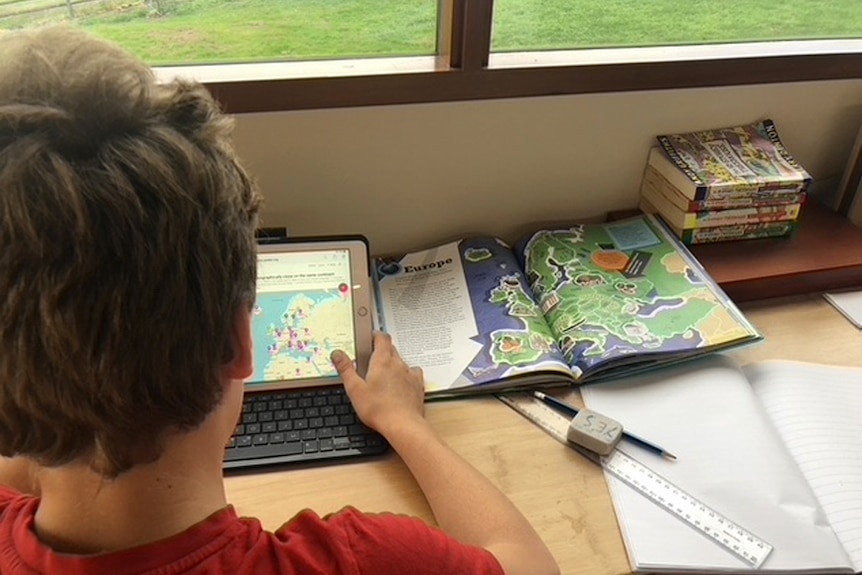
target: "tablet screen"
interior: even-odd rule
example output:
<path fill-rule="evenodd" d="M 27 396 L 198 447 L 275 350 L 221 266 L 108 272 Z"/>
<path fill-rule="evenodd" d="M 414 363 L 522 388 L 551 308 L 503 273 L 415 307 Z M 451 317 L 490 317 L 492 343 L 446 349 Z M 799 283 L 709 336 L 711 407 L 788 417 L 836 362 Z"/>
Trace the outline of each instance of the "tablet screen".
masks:
<path fill-rule="evenodd" d="M 339 241 L 303 242 L 259 246 L 256 298 L 252 313 L 252 332 L 254 343 L 254 371 L 247 383 L 250 390 L 273 386 L 281 387 L 339 382 L 338 375 L 330 359 L 331 352 L 339 348 L 356 360 L 366 359 L 370 352 L 370 306 L 367 300 L 369 290 L 364 245 L 339 245 Z"/>

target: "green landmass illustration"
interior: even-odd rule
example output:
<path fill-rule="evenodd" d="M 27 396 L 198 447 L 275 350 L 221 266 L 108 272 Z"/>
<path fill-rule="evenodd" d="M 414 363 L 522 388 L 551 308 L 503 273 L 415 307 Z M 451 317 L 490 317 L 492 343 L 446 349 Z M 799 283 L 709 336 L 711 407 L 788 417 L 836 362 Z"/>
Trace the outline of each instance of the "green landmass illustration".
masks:
<path fill-rule="evenodd" d="M 472 263 L 476 263 L 492 258 L 493 256 L 492 252 L 486 248 L 471 248 L 466 249 L 464 253 L 464 257 L 467 261 Z"/>
<path fill-rule="evenodd" d="M 663 349 L 672 340 L 690 340 L 692 347 L 701 347 L 734 339 L 747 333 L 706 284 L 691 277 L 692 270 L 684 258 L 668 243 L 660 243 L 650 246 L 649 253 L 641 252 L 650 262 L 643 266 L 642 275 L 627 277 L 619 270 L 604 269 L 594 263 L 593 255 L 604 248 L 595 242 L 586 243 L 581 226 L 568 230 L 543 233 L 532 240 L 528 248 L 527 270 L 530 282 L 560 347 L 570 364 L 574 365 L 575 361 Z M 572 353 L 578 343 L 582 346 L 576 359 Z"/>

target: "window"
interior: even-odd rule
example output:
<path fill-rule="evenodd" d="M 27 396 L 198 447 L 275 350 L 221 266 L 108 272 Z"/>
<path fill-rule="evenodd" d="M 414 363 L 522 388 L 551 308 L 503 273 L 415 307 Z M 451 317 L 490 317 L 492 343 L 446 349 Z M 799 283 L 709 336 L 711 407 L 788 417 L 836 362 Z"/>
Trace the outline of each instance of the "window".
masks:
<path fill-rule="evenodd" d="M 544 0 L 540 2 L 523 0 L 494 0 L 492 51 L 497 52 L 686 45 L 772 41 L 862 38 L 862 8 L 857 0 L 831 0 L 827 2 L 812 0 L 736 0 L 732 3 L 716 0 L 639 0 Z"/>
<path fill-rule="evenodd" d="M 364 0 L 140 0 L 130 3 L 113 0 L 97 0 L 86 12 L 81 7 L 80 25 L 96 34 L 124 45 L 152 65 L 217 64 L 244 62 L 290 61 L 434 54 L 436 48 L 436 0 L 422 0 L 369 2 Z"/>
<path fill-rule="evenodd" d="M 11 29 L 71 20 L 84 29 L 123 45 L 152 65 L 220 64 L 241 62 L 356 58 L 434 54 L 436 50 L 437 0 L 384 1 L 352 0 L 0 0 L 0 29 Z"/>
<path fill-rule="evenodd" d="M 0 0 L 0 30 L 72 18 L 81 26 L 131 49 L 166 75 L 190 75 L 204 81 L 231 112 L 241 112 L 580 93 L 852 78 L 862 78 L 862 13 L 856 0 L 738 0 L 731 5 L 717 0 L 527 0 Z"/>

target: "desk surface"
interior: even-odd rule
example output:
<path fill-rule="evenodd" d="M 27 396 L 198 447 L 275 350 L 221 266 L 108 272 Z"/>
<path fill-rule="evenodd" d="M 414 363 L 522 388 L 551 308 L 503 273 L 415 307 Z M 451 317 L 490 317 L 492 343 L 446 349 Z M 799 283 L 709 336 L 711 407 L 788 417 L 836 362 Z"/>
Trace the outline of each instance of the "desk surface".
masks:
<path fill-rule="evenodd" d="M 604 478 L 599 468 L 546 436 L 543 432 L 494 398 L 473 398 L 427 404 L 425 414 L 445 441 L 492 480 L 523 511 L 554 554 L 564 574 L 618 574 L 631 572 Z M 323 514 L 351 505 L 365 511 L 389 511 L 417 516 L 433 522 L 432 514 L 418 487 L 395 453 L 390 453 L 380 458 L 349 464 L 306 469 L 278 470 L 225 478 L 229 498 L 240 514 L 259 517 L 266 528 L 275 529 L 301 509 L 310 508 Z M 741 308 L 766 337 L 765 341 L 732 354 L 742 363 L 770 358 L 862 366 L 859 350 L 862 345 L 862 334 L 818 295 L 746 303 Z"/>

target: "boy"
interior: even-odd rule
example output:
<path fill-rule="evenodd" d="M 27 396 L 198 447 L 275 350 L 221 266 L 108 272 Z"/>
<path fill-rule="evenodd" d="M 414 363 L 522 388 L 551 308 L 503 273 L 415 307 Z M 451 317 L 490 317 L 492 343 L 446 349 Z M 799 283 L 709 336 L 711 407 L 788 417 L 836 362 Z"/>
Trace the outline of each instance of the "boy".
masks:
<path fill-rule="evenodd" d="M 0 331 L 0 570 L 3 574 L 198 573 L 553 574 L 559 571 L 550 553 L 521 514 L 490 482 L 443 444 L 422 417 L 423 383 L 421 372 L 406 366 L 385 334 L 377 334 L 368 372 L 363 380 L 343 352 L 332 357 L 360 418 L 385 436 L 410 469 L 428 499 L 440 529 L 411 518 L 346 509 L 325 518 L 304 510 L 274 533 L 265 532 L 255 519 L 239 519 L 225 497 L 221 467 L 224 445 L 241 411 L 243 382 L 252 372 L 251 314 L 256 268 L 254 237 L 261 198 L 228 145 L 229 124 L 202 86 L 182 81 L 157 86 L 149 69 L 125 52 L 63 26 L 29 33 L 8 33 L 0 39 Z"/>

